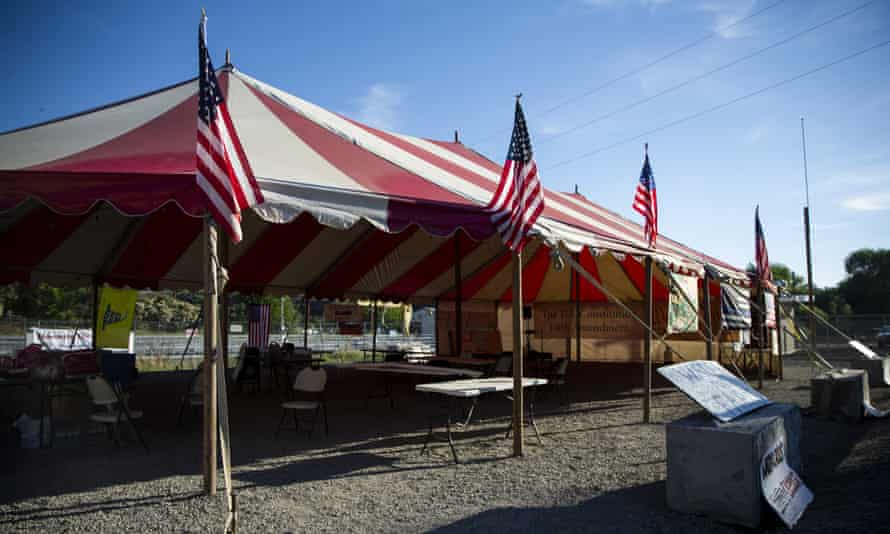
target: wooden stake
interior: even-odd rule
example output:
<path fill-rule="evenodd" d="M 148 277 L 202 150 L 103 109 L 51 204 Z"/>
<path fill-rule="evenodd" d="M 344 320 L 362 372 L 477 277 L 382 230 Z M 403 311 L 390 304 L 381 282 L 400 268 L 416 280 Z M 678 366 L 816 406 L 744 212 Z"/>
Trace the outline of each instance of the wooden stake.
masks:
<path fill-rule="evenodd" d="M 217 229 L 208 216 L 204 221 L 204 260 L 205 264 L 204 281 L 204 387 L 203 470 L 205 495 L 215 496 L 217 489 L 217 376 L 215 367 L 216 363 L 218 311 L 217 306 L 218 289 L 217 284 Z"/>
<path fill-rule="evenodd" d="M 308 338 L 309 322 L 310 306 L 310 302 L 308 294 L 304 294 L 304 349 L 308 349 Z"/>
<path fill-rule="evenodd" d="M 516 252 L 513 258 L 513 293 L 512 297 L 513 313 L 513 417 L 512 421 L 513 429 L 513 456 L 518 457 L 524 455 L 523 436 L 523 401 L 524 393 L 522 385 L 523 370 L 522 313 L 523 304 L 522 295 L 522 267 L 521 252 Z"/>
<path fill-rule="evenodd" d="M 651 381 L 652 366 L 651 343 L 651 330 L 653 323 L 652 284 L 652 257 L 647 255 L 645 269 L 646 275 L 645 294 L 645 303 L 646 323 L 648 327 L 644 339 L 644 374 L 643 415 L 643 423 L 649 423 L 651 419 Z"/>

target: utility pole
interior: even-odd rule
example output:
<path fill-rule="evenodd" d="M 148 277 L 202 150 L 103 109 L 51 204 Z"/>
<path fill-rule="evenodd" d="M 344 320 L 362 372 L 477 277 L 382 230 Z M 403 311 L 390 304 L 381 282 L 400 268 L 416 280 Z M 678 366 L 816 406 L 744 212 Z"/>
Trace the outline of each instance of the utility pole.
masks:
<path fill-rule="evenodd" d="M 804 122 L 804 118 L 801 116 L 801 129 L 803 160 L 803 165 L 805 184 L 806 204 L 803 209 L 806 250 L 807 271 L 808 285 L 808 304 L 811 311 L 809 318 L 809 334 L 810 348 L 811 352 L 815 352 L 816 347 L 815 332 L 815 318 L 812 314 L 815 309 L 814 302 L 814 291 L 812 269 L 812 255 L 809 204 L 808 175 L 805 131 Z"/>

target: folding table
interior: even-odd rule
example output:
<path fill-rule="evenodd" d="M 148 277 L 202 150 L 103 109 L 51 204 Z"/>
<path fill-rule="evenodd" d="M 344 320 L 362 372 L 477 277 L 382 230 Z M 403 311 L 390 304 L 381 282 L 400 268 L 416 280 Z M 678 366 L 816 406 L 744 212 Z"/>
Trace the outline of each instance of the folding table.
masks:
<path fill-rule="evenodd" d="M 455 401 L 462 399 L 472 399 L 472 403 L 463 425 L 468 425 L 479 397 L 484 394 L 500 392 L 508 392 L 513 390 L 514 382 L 513 377 L 495 377 L 493 378 L 478 378 L 416 385 L 416 390 L 427 393 L 445 395 L 448 400 L 446 411 L 446 422 L 445 426 L 448 441 L 456 464 L 460 462 L 454 444 L 451 430 L 452 416 L 455 412 Z M 533 394 L 526 396 L 527 404 L 525 412 L 529 424 L 534 430 L 539 442 L 541 440 L 534 417 L 534 403 Z M 524 389 L 547 384 L 547 379 L 541 378 L 523 377 L 522 383 Z M 434 430 L 433 419 L 431 415 L 429 430 L 420 454 L 426 451 Z M 512 424 L 508 429 L 506 437 L 512 429 Z"/>

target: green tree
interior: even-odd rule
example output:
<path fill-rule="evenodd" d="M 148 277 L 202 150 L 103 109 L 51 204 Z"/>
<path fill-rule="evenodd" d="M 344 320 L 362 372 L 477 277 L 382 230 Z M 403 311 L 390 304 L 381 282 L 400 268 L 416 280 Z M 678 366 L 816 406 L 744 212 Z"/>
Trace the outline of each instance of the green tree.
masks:
<path fill-rule="evenodd" d="M 770 266 L 774 281 L 782 280 L 786 284 L 785 289 L 792 294 L 806 294 L 808 289 L 806 282 L 802 276 L 792 270 L 786 265 L 782 263 L 773 263 Z"/>
<path fill-rule="evenodd" d="M 855 313 L 890 313 L 890 249 L 861 249 L 853 252 L 845 259 L 845 267 L 848 276 L 838 285 L 839 292 Z"/>

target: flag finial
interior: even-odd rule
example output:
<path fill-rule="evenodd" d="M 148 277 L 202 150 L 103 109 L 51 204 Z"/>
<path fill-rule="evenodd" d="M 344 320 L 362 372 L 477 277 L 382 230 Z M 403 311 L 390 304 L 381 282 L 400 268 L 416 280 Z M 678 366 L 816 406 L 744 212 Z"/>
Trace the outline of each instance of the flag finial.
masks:
<path fill-rule="evenodd" d="M 230 51 L 227 47 L 225 57 L 225 64 L 227 65 L 231 65 L 231 58 Z"/>
<path fill-rule="evenodd" d="M 647 156 L 648 152 L 648 143 L 644 143 L 644 152 Z"/>
<path fill-rule="evenodd" d="M 518 104 L 520 102 L 518 101 L 522 98 L 523 94 L 521 93 L 519 93 L 515 95 L 515 97 Z"/>
<path fill-rule="evenodd" d="M 202 18 L 206 18 L 206 11 L 204 7 L 203 8 L 202 6 L 201 11 Z"/>

